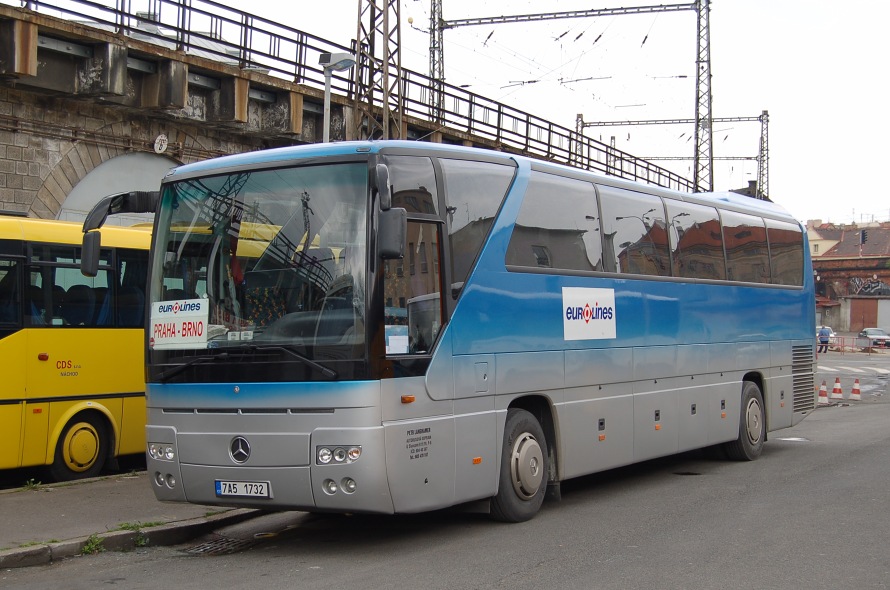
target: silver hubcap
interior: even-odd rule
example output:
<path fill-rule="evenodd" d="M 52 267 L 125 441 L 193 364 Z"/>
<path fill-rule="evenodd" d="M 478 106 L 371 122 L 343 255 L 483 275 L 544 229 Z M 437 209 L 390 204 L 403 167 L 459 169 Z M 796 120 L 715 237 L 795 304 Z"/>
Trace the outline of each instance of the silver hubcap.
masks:
<path fill-rule="evenodd" d="M 513 487 L 517 495 L 524 500 L 529 500 L 534 497 L 540 488 L 543 477 L 543 456 L 541 448 L 535 437 L 528 433 L 523 433 L 515 441 L 512 449 L 510 467 Z"/>
<path fill-rule="evenodd" d="M 755 398 L 748 401 L 746 409 L 746 429 L 749 442 L 753 445 L 758 444 L 761 439 L 763 428 L 763 416 L 761 406 Z"/>

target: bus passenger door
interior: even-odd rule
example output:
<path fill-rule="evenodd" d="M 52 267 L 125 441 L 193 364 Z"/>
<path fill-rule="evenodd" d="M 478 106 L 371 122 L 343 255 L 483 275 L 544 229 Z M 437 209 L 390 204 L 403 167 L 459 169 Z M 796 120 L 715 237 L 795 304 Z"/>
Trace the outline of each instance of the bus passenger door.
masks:
<path fill-rule="evenodd" d="M 24 400 L 26 388 L 24 365 L 26 333 L 21 330 L 22 282 L 20 264 L 17 260 L 0 259 L 0 353 L 4 366 L 13 369 L 4 371 L 4 384 L 0 391 L 0 469 L 16 468 L 21 466 L 22 427 Z"/>

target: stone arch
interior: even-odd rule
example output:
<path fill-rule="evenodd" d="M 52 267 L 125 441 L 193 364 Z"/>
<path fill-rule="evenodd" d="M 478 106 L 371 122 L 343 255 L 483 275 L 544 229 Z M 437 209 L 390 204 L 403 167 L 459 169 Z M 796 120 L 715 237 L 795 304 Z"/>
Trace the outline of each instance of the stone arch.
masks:
<path fill-rule="evenodd" d="M 143 150 L 136 150 L 123 147 L 129 140 L 148 141 L 153 125 L 148 124 L 146 129 L 125 121 L 115 121 L 103 127 L 100 132 L 109 140 L 75 140 L 59 146 L 60 150 L 55 158 L 49 158 L 50 168 L 31 206 L 29 214 L 43 218 L 59 218 L 65 208 L 64 204 L 74 189 L 97 169 L 103 167 L 102 175 L 108 175 L 110 162 L 118 161 L 110 167 L 129 172 L 121 177 L 122 183 L 113 183 L 95 197 L 94 203 L 108 194 L 125 190 L 148 190 L 157 188 L 160 183 L 160 177 L 149 187 L 134 178 L 129 164 L 117 159 L 136 156 L 162 159 L 168 163 L 167 168 L 177 165 L 178 161 Z M 77 219 L 76 215 L 66 214 L 60 218 Z M 143 135 L 146 137 L 134 137 L 134 135 Z"/>

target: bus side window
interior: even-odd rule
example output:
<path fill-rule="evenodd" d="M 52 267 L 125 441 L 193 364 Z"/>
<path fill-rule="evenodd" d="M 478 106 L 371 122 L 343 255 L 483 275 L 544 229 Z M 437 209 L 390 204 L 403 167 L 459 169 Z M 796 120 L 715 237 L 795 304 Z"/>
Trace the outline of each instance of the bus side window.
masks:
<path fill-rule="evenodd" d="M 71 286 L 67 291 L 63 314 L 65 321 L 70 325 L 90 325 L 92 321 L 95 303 L 95 294 L 93 288 L 87 285 L 79 284 Z"/>
<path fill-rule="evenodd" d="M 6 260 L 0 259 L 0 325 L 11 324 L 16 324 L 19 320 L 19 315 L 21 280 L 19 275 L 17 262 L 13 260 Z"/>
<path fill-rule="evenodd" d="M 26 325 L 31 326 L 42 326 L 46 325 L 44 299 L 42 289 L 38 286 L 34 285 L 30 285 L 26 291 L 25 311 Z"/>

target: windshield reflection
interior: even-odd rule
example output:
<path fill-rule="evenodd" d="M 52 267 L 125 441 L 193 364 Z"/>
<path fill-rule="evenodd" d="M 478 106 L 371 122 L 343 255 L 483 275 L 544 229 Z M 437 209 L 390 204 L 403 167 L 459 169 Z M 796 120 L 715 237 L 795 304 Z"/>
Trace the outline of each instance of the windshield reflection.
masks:
<path fill-rule="evenodd" d="M 161 203 L 151 298 L 153 304 L 151 348 L 188 350 L 268 344 L 293 347 L 309 359 L 350 358 L 360 355 L 364 341 L 367 204 L 367 164 L 353 163 L 259 171 L 185 180 L 166 186 Z"/>

